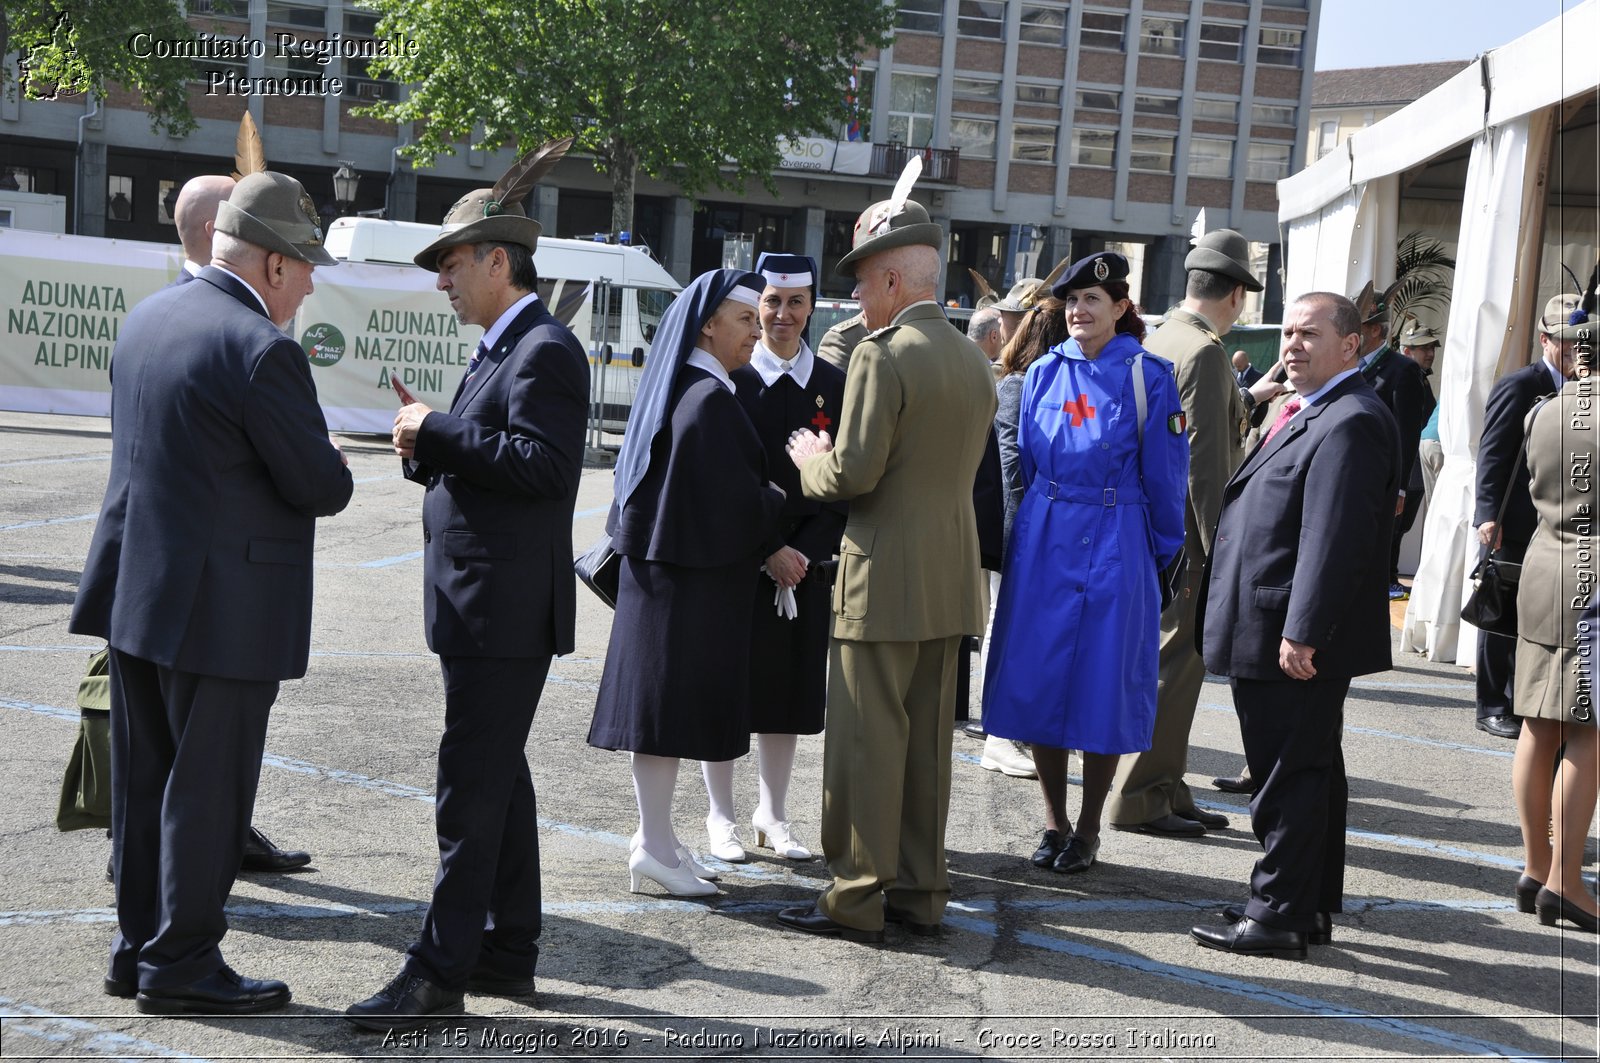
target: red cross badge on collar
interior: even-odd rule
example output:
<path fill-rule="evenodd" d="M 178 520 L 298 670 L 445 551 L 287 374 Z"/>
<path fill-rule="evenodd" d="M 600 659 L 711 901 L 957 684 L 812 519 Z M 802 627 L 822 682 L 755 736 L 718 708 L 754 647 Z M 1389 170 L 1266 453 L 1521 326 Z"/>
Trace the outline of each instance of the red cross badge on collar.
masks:
<path fill-rule="evenodd" d="M 1094 419 L 1096 407 L 1087 404 L 1087 394 L 1080 394 L 1076 401 L 1063 402 L 1062 406 L 1063 416 L 1071 416 L 1071 427 L 1081 427 L 1086 419 Z"/>

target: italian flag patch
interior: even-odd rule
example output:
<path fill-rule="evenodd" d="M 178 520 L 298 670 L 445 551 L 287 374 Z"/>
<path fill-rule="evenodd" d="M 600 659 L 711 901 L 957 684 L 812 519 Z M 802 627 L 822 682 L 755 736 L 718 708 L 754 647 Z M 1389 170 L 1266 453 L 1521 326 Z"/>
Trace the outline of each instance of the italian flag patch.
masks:
<path fill-rule="evenodd" d="M 1170 432 L 1175 435 L 1181 435 L 1185 433 L 1187 425 L 1186 416 L 1182 411 L 1169 417 L 1167 424 Z"/>

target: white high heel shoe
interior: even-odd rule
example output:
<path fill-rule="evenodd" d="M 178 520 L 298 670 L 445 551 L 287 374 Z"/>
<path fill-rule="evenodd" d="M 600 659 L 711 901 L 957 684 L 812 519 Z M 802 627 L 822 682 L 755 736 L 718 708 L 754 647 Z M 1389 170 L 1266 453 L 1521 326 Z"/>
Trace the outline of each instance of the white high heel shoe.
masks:
<path fill-rule="evenodd" d="M 707 827 L 709 843 L 708 852 L 717 859 L 732 863 L 742 863 L 748 860 L 747 854 L 734 824 L 730 823 L 719 823 L 707 818 Z"/>
<path fill-rule="evenodd" d="M 719 877 L 717 872 L 700 864 L 688 850 L 685 846 L 680 845 L 675 848 L 675 855 L 682 864 L 686 864 L 697 878 L 708 881 L 717 881 Z M 630 853 L 640 848 L 642 844 L 642 834 L 637 831 L 632 835 L 630 842 Z"/>
<path fill-rule="evenodd" d="M 791 825 L 786 821 L 761 821 L 757 816 L 753 816 L 751 823 L 758 845 L 769 847 L 779 856 L 792 860 L 805 860 L 813 858 L 812 852 L 796 840 L 793 835 Z"/>
<path fill-rule="evenodd" d="M 674 896 L 693 897 L 714 895 L 720 893 L 717 885 L 694 876 L 687 862 L 681 862 L 677 868 L 668 868 L 653 857 L 641 846 L 632 850 L 629 857 L 630 893 L 642 893 L 641 879 L 649 879 Z"/>

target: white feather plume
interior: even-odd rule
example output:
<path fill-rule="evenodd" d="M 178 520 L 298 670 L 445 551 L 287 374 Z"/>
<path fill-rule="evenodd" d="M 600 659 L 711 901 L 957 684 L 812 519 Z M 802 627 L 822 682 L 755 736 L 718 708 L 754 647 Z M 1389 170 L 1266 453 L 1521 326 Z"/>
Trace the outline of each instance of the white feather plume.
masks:
<path fill-rule="evenodd" d="M 889 216 L 894 217 L 902 211 L 915 183 L 921 174 L 923 164 L 920 153 L 912 153 L 892 192 L 889 203 Z"/>

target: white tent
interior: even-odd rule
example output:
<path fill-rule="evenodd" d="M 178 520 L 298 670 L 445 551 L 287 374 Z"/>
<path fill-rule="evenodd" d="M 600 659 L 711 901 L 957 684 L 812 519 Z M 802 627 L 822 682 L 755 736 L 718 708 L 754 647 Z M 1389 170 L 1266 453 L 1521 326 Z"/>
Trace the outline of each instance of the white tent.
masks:
<path fill-rule="evenodd" d="M 1597 103 L 1600 99 L 1600 0 L 1589 0 L 1522 37 L 1480 57 L 1426 96 L 1357 134 L 1314 164 L 1278 184 L 1280 225 L 1286 230 L 1286 295 L 1321 289 L 1353 294 L 1370 278 L 1381 288 L 1392 281 L 1397 234 L 1419 228 L 1441 238 L 1457 259 L 1444 345 L 1439 361 L 1441 442 L 1446 456 L 1425 519 L 1421 564 L 1406 615 L 1402 644 L 1435 660 L 1471 662 L 1477 631 L 1458 619 L 1478 550 L 1473 525 L 1477 449 L 1488 391 L 1499 374 L 1529 363 L 1536 348 L 1533 325 L 1547 296 L 1574 288 L 1561 269 L 1563 261 L 1585 281 L 1596 260 L 1600 142 L 1596 136 Z"/>

